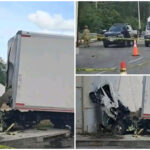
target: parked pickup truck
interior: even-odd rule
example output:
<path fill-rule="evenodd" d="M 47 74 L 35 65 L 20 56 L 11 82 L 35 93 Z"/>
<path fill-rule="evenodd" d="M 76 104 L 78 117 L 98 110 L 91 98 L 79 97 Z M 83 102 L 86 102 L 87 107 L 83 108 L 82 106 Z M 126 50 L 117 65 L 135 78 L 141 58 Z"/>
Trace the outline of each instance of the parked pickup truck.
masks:
<path fill-rule="evenodd" d="M 122 23 L 118 23 L 113 25 L 112 25 L 108 31 L 106 31 L 104 35 L 106 39 L 103 42 L 103 44 L 105 48 L 108 47 L 110 46 L 108 45 L 115 44 L 120 45 L 129 46 L 133 45 L 133 40 L 125 39 L 123 38 L 132 38 L 136 36 L 137 35 L 136 30 L 133 30 L 131 26 L 132 25 Z"/>

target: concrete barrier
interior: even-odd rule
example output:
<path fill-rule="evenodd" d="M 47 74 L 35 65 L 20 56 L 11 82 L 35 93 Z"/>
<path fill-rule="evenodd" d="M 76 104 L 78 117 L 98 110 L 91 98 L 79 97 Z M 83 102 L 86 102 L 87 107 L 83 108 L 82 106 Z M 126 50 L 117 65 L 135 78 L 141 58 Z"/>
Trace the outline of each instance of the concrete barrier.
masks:
<path fill-rule="evenodd" d="M 73 143 L 73 138 L 70 137 L 70 132 L 69 130 L 59 129 L 40 130 L 39 130 L 31 129 L 29 130 L 6 133 L 0 133 L 0 145 L 6 145 L 10 147 L 17 148 L 69 148 L 73 147 L 74 141 Z"/>

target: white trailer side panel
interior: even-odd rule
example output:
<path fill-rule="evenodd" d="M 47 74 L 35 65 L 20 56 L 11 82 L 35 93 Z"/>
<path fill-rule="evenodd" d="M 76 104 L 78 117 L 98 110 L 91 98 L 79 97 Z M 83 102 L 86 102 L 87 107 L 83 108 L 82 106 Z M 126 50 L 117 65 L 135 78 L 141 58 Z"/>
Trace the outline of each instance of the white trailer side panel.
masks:
<path fill-rule="evenodd" d="M 142 117 L 145 119 L 150 119 L 150 77 L 145 77 L 144 83 L 143 94 L 143 102 Z"/>
<path fill-rule="evenodd" d="M 21 40 L 20 58 L 19 65 L 18 82 L 17 89 L 16 102 L 16 106 L 25 109 L 31 109 L 42 110 L 46 109 L 52 111 L 61 111 L 72 112 L 74 105 L 74 94 L 73 90 L 74 74 L 73 76 L 74 70 L 74 41 L 72 37 L 52 36 L 40 36 L 31 34 L 31 37 L 22 37 Z"/>
<path fill-rule="evenodd" d="M 129 76 L 131 77 L 126 76 L 122 76 L 120 80 L 118 92 L 120 96 L 122 103 L 126 106 L 128 106 L 131 112 L 135 112 L 139 110 L 139 108 L 142 108 L 142 98 L 143 82 L 143 77 L 141 76 Z"/>

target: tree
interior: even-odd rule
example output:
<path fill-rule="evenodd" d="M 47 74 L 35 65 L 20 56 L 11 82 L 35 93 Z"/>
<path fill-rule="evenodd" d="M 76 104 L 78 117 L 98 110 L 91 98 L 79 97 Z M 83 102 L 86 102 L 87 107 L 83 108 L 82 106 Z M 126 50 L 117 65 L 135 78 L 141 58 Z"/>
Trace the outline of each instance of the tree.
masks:
<path fill-rule="evenodd" d="M 88 25 L 91 32 L 98 32 L 100 31 L 98 30 L 109 29 L 112 24 L 117 23 L 127 23 L 132 25 L 134 29 L 138 29 L 138 19 L 137 6 L 137 2 L 97 2 L 97 8 L 96 6 L 96 2 L 79 2 L 79 16 L 78 24 L 79 30 L 81 33 L 85 25 Z M 142 30 L 145 30 L 145 27 L 148 16 L 149 18 L 150 10 L 150 3 L 148 2 L 140 2 L 141 18 Z"/>

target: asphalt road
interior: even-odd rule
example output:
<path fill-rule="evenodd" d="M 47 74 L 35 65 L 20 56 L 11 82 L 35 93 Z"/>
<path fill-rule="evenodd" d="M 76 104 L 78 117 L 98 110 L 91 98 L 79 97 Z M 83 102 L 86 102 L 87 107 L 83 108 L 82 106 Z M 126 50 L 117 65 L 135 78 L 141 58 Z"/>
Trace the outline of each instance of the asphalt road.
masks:
<path fill-rule="evenodd" d="M 138 41 L 138 46 L 139 56 L 132 56 L 133 47 L 125 47 L 117 46 L 113 45 L 108 48 L 104 48 L 102 42 L 101 41 L 97 42 L 91 43 L 89 48 L 84 48 L 84 46 L 80 46 L 79 49 L 79 54 L 76 55 L 76 67 L 79 68 L 101 68 L 101 70 L 99 71 L 94 71 L 90 72 L 84 71 L 78 71 L 77 74 L 96 74 L 120 74 L 120 65 L 121 61 L 125 61 L 126 63 L 127 69 L 127 73 L 130 74 L 150 74 L 150 47 L 145 47 L 144 42 L 145 41 Z"/>

